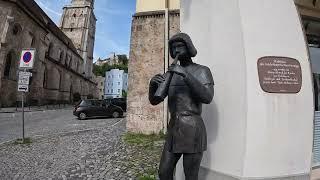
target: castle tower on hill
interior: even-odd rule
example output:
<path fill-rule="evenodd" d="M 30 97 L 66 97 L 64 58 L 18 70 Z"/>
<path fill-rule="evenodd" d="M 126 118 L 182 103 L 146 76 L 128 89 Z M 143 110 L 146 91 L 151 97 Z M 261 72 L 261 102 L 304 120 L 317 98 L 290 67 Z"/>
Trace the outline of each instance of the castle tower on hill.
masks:
<path fill-rule="evenodd" d="M 85 76 L 89 78 L 92 76 L 93 57 L 94 43 L 95 39 L 96 23 L 97 20 L 94 13 L 94 0 L 72 0 L 71 5 L 65 6 L 61 20 L 60 25 L 61 30 L 71 39 L 77 49 L 79 54 L 81 55 L 84 60 L 84 64 Z"/>
<path fill-rule="evenodd" d="M 168 65 L 166 48 L 167 40 L 172 36 L 180 31 L 180 0 L 136 0 L 136 12 L 133 16 L 131 34 L 130 57 L 129 65 L 128 94 L 127 100 L 128 102 L 127 129 L 132 132 L 155 133 L 165 130 L 167 118 L 167 110 L 165 102 L 155 106 L 150 105 L 148 98 L 148 87 L 150 79 L 156 74 L 160 73 L 163 74 L 166 70 L 164 67 Z"/>

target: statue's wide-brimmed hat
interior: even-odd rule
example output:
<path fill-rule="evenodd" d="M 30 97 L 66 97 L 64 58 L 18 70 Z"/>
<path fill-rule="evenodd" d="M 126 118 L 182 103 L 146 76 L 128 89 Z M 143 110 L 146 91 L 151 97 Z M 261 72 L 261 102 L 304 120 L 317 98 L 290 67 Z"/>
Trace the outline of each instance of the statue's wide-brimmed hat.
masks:
<path fill-rule="evenodd" d="M 197 51 L 191 39 L 188 34 L 183 33 L 179 33 L 171 37 L 169 41 L 169 45 L 171 57 L 173 56 L 172 48 L 171 48 L 173 43 L 176 42 L 184 42 L 186 45 L 189 53 L 191 57 L 195 57 L 197 55 Z"/>

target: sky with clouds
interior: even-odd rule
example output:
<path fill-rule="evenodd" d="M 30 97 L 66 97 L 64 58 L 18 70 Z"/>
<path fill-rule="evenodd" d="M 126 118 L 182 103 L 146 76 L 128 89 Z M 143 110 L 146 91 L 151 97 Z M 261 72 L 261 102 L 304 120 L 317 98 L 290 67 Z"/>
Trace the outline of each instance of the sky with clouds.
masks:
<path fill-rule="evenodd" d="M 94 12 L 98 20 L 97 22 L 96 33 L 95 47 L 94 54 L 94 61 L 99 57 L 106 58 L 113 52 L 117 54 L 129 54 L 131 27 L 132 15 L 134 14 L 136 1 L 134 0 L 95 0 L 95 8 Z M 38 4 L 58 26 L 63 9 L 63 6 L 71 3 L 71 0 L 35 0 Z"/>

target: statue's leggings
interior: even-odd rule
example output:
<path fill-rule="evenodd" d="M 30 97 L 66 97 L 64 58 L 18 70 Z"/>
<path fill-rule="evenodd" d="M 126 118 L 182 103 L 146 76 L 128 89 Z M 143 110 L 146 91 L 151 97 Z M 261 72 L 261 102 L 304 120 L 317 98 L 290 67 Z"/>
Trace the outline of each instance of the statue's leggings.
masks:
<path fill-rule="evenodd" d="M 183 154 L 183 164 L 186 180 L 198 180 L 198 174 L 203 154 L 204 153 L 197 153 L 191 154 L 183 153 L 185 154 L 179 153 L 173 153 L 169 152 L 164 148 L 161 159 L 160 163 L 159 174 L 160 180 L 173 180 L 173 178 L 174 170 L 178 161 Z"/>

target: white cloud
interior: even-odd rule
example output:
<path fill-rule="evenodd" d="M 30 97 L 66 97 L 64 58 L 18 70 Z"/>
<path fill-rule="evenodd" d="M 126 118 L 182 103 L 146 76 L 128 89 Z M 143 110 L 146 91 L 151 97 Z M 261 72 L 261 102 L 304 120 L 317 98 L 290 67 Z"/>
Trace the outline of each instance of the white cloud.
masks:
<path fill-rule="evenodd" d="M 119 43 L 116 41 L 112 39 L 107 39 L 106 42 L 108 48 L 109 46 L 108 50 L 109 49 L 116 52 L 117 53 L 124 54 L 122 53 L 126 54 L 128 53 L 128 49 L 127 46 L 124 46 Z"/>
<path fill-rule="evenodd" d="M 51 13 L 55 15 L 60 17 L 62 14 L 58 12 L 57 11 L 52 9 L 47 5 L 40 1 L 39 2 L 40 7 L 46 10 L 46 11 Z"/>
<path fill-rule="evenodd" d="M 70 0 L 39 0 L 35 0 L 38 5 L 44 10 L 55 23 L 58 23 L 61 17 L 62 13 L 62 7 L 67 4 L 70 3 Z"/>
<path fill-rule="evenodd" d="M 106 8 L 95 8 L 95 10 L 101 13 L 112 15 L 120 15 L 128 13 L 122 10 L 118 10 L 109 8 L 110 9 Z"/>

